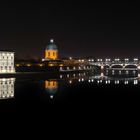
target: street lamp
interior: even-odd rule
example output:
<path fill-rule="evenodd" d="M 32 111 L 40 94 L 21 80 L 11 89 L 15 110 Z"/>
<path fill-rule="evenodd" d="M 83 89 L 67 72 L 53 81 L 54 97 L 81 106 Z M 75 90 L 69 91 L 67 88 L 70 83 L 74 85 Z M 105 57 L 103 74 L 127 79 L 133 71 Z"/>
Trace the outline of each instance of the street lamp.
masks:
<path fill-rule="evenodd" d="M 138 61 L 138 58 L 134 58 L 134 61 Z"/>
<path fill-rule="evenodd" d="M 69 57 L 70 60 L 72 60 L 72 57 Z"/>
<path fill-rule="evenodd" d="M 125 58 L 125 63 L 128 63 L 129 59 L 127 58 Z"/>

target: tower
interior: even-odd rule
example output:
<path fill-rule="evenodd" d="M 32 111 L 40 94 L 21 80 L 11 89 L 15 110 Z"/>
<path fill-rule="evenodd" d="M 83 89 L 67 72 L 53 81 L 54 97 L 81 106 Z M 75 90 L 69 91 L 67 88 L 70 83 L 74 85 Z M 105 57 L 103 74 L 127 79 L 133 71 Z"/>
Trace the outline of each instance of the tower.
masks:
<path fill-rule="evenodd" d="M 51 39 L 49 44 L 47 46 L 45 52 L 45 59 L 48 60 L 57 60 L 58 58 L 58 50 L 56 45 L 55 44 L 53 39 Z"/>

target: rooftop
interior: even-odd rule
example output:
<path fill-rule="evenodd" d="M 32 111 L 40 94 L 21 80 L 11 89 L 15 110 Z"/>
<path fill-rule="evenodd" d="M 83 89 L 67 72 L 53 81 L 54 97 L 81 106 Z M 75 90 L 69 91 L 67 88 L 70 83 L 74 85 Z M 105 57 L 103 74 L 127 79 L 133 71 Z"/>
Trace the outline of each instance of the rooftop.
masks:
<path fill-rule="evenodd" d="M 49 44 L 47 45 L 46 50 L 57 50 L 57 48 L 56 44 L 55 44 L 53 39 L 51 39 Z"/>

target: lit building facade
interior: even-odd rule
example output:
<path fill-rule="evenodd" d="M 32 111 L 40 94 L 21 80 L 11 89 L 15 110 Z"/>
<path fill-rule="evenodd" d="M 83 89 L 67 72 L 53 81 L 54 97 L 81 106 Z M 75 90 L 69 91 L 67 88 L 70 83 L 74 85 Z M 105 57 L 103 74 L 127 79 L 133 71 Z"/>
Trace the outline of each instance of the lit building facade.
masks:
<path fill-rule="evenodd" d="M 0 74 L 3 73 L 14 73 L 15 72 L 14 59 L 14 52 L 2 51 L 0 51 Z"/>
<path fill-rule="evenodd" d="M 58 58 L 58 50 L 56 45 L 55 44 L 53 39 L 51 39 L 49 45 L 47 45 L 45 52 L 45 59 L 48 60 L 57 60 Z"/>

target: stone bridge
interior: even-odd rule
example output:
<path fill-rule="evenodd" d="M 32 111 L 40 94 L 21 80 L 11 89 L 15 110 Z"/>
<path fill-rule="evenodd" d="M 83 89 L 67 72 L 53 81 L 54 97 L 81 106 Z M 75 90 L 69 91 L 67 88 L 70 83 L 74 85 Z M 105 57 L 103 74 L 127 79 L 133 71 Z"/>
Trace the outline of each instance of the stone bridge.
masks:
<path fill-rule="evenodd" d="M 140 61 L 136 58 L 132 60 L 126 59 L 121 59 L 123 60 L 119 59 L 113 59 L 115 60 L 108 59 L 102 60 L 104 59 L 97 59 L 96 61 L 92 60 L 88 60 L 89 65 L 92 65 L 101 67 L 101 69 L 129 69 L 133 70 L 134 69 L 139 69 L 140 67 L 139 62 Z"/>

